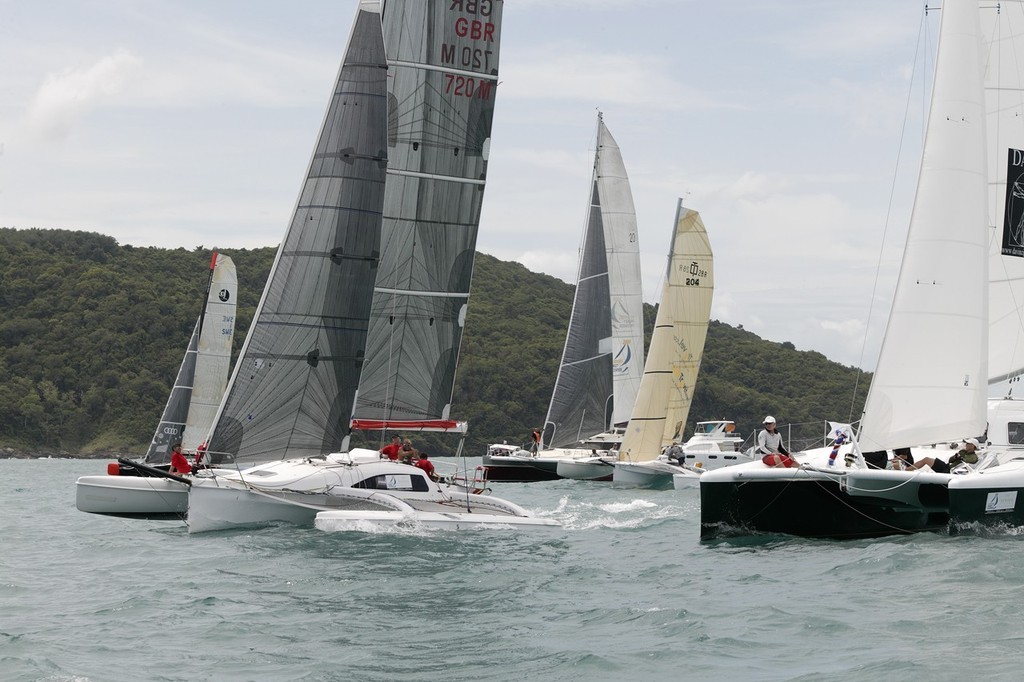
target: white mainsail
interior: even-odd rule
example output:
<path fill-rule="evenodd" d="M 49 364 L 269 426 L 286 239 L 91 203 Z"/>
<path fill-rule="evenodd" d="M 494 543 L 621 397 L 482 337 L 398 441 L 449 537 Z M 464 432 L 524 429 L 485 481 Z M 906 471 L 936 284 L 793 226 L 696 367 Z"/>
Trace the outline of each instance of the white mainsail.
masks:
<path fill-rule="evenodd" d="M 942 7 L 939 50 L 920 177 L 897 286 L 876 371 L 867 398 L 859 441 L 863 451 L 878 450 L 962 439 L 985 431 L 988 369 L 988 277 L 987 182 L 984 93 L 982 86 L 979 14 L 976 0 L 946 0 Z"/>
<path fill-rule="evenodd" d="M 222 254 L 215 254 L 215 263 L 207 295 L 206 308 L 200 324 L 194 380 L 182 442 L 182 447 L 186 452 L 193 451 L 205 440 L 212 425 L 228 381 L 236 315 L 237 295 L 237 280 L 236 269 L 231 258 Z"/>
<path fill-rule="evenodd" d="M 1024 35 L 1024 5 L 1018 2 L 994 4 L 983 0 L 979 5 L 985 53 L 986 128 L 988 140 L 988 211 L 990 231 L 989 294 L 989 381 L 996 384 L 1024 373 L 1024 89 L 1024 54 L 1020 49 Z M 1009 173 L 1013 182 L 1006 182 Z"/>
<path fill-rule="evenodd" d="M 679 201 L 667 272 L 639 392 L 618 454 L 621 461 L 637 462 L 653 460 L 659 456 L 664 446 L 681 440 L 691 403 L 705 344 L 713 295 L 713 254 L 706 230 L 698 212 L 685 208 Z"/>
<path fill-rule="evenodd" d="M 569 446 L 627 421 L 634 405 L 644 364 L 643 304 L 636 216 L 628 178 L 620 150 L 599 113 L 597 140 L 590 194 L 591 200 L 581 248 L 575 296 L 561 361 L 545 423 L 544 445 L 557 448 Z"/>

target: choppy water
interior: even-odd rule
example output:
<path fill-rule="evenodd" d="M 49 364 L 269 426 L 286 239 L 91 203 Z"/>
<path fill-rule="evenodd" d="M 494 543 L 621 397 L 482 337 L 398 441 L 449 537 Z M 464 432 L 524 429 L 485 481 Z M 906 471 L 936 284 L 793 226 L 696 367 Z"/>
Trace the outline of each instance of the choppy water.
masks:
<path fill-rule="evenodd" d="M 103 473 L 105 462 L 72 460 L 0 461 L 0 679 L 13 680 L 770 680 L 1021 679 L 1024 648 L 1024 537 L 917 536 L 877 541 L 842 542 L 768 538 L 710 545 L 698 542 L 698 491 L 626 491 L 570 481 L 493 485 L 494 493 L 564 522 L 561 532 L 395 532 L 330 534 L 287 526 L 189 536 L 181 522 L 121 520 L 79 513 L 74 506 L 74 481 L 80 475 Z"/>

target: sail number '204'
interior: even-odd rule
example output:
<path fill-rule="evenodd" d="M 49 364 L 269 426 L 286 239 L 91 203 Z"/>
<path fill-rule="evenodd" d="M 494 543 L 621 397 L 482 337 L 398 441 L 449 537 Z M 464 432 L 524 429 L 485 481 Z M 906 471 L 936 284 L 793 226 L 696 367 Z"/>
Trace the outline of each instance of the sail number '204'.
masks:
<path fill-rule="evenodd" d="M 488 100 L 491 98 L 492 88 L 492 81 L 485 79 L 480 79 L 459 75 L 449 74 L 445 74 L 445 93 L 468 98 L 476 97 L 477 99 Z"/>

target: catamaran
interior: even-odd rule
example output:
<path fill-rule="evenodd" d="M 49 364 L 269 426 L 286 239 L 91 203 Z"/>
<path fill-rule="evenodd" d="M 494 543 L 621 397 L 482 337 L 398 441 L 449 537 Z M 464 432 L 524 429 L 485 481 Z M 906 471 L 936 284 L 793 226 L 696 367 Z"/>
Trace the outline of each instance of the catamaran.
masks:
<path fill-rule="evenodd" d="M 939 44 L 924 153 L 906 246 L 881 352 L 858 434 L 837 427 L 833 447 L 796 454 L 797 468 L 772 468 L 759 461 L 706 473 L 701 478 L 701 537 L 707 539 L 752 532 L 784 533 L 810 537 L 859 538 L 948 529 L 951 515 L 966 519 L 1013 518 L 1017 504 L 1002 493 L 1012 491 L 1000 473 L 1018 468 L 1022 453 L 1014 425 L 1024 423 L 1024 410 L 1016 420 L 1005 413 L 1019 411 L 1010 401 L 986 405 L 991 358 L 998 358 L 998 374 L 1020 373 L 1020 337 L 1021 267 L 999 262 L 991 285 L 989 243 L 996 238 L 988 210 L 998 217 L 1002 207 L 997 195 L 1009 184 L 999 170 L 1003 159 L 1014 160 L 1023 141 L 1020 53 L 1009 38 L 1020 30 L 1024 16 L 1018 3 L 1004 3 L 1002 8 L 974 0 L 946 0 L 942 6 Z M 868 467 L 864 454 L 912 447 L 913 457 L 946 461 L 963 439 L 988 436 L 988 453 L 975 465 L 953 466 L 949 474 L 926 467 L 909 472 Z M 1000 313 L 990 322 L 990 300 Z M 1005 203 L 1012 206 L 1012 184 Z M 1010 234 L 1018 224 L 1007 221 Z M 1016 87 L 1001 87 L 1016 79 Z M 987 39 L 981 25 L 991 30 Z"/>

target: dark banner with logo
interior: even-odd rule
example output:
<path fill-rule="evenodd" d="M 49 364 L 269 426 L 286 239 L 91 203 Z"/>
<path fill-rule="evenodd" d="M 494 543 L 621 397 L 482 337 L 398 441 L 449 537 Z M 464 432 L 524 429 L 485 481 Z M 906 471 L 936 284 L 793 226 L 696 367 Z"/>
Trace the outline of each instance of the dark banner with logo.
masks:
<path fill-rule="evenodd" d="M 1009 256 L 1024 257 L 1024 151 L 1015 149 L 1008 149 L 1008 156 L 1006 192 L 1001 254 Z"/>

